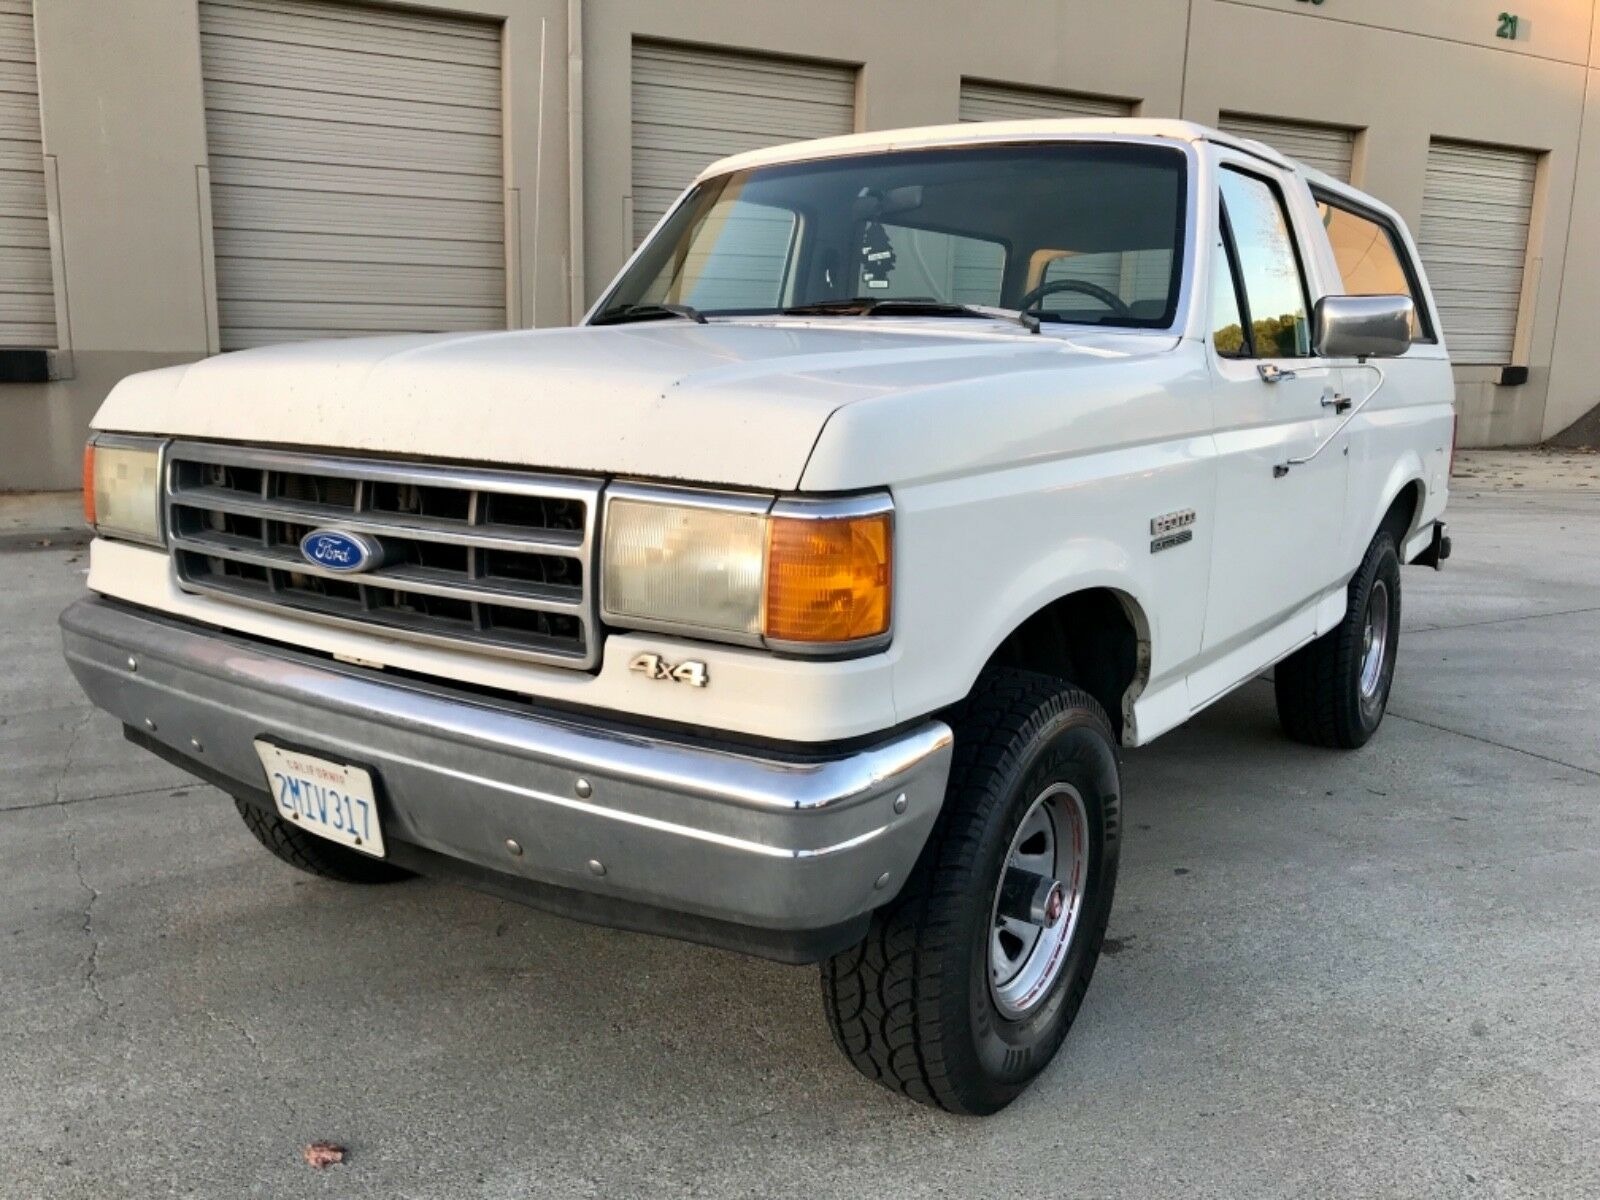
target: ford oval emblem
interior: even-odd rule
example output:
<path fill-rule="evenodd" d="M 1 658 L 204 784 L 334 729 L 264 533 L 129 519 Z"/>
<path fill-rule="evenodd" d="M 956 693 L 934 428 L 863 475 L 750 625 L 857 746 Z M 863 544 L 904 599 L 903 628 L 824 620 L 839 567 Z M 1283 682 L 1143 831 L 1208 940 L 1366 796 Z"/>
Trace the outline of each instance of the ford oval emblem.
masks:
<path fill-rule="evenodd" d="M 377 540 L 360 534 L 349 533 L 331 529 L 316 529 L 305 535 L 300 542 L 301 554 L 307 562 L 328 570 L 344 573 L 358 573 L 380 565 L 382 557 L 382 546 Z"/>

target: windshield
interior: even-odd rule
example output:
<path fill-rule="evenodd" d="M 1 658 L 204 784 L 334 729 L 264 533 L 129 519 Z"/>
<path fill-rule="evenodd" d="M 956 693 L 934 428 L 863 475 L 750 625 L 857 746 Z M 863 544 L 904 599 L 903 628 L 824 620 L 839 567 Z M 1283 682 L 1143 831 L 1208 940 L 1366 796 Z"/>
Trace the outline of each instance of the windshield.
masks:
<path fill-rule="evenodd" d="M 1152 145 L 1059 142 L 882 153 L 748 169 L 705 181 L 690 193 L 614 287 L 595 320 L 631 313 L 663 315 L 662 306 L 685 306 L 698 317 L 779 313 L 790 309 L 870 311 L 869 300 L 1026 309 L 1043 321 L 1163 329 L 1174 321 L 1183 254 L 1186 159 L 1179 149 Z M 915 311 L 904 304 L 881 304 L 880 315 Z"/>

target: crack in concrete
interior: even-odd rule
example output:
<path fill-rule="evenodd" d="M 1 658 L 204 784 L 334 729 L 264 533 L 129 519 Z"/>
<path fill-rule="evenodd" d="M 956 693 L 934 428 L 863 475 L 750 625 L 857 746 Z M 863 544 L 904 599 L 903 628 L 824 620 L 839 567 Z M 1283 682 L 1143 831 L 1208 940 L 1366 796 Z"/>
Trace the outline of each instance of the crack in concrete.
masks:
<path fill-rule="evenodd" d="M 1399 720 L 1406 721 L 1482 744 L 1522 755 L 1595 778 L 1600 778 L 1600 770 L 1586 767 L 1488 738 L 1397 712 L 1391 706 L 1385 715 Z"/>
<path fill-rule="evenodd" d="M 53 783 L 53 792 L 50 804 L 62 804 L 61 790 L 72 767 L 79 742 L 84 731 L 95 715 L 95 710 L 91 708 L 85 712 L 73 728 L 63 759 L 62 766 Z"/>
<path fill-rule="evenodd" d="M 198 792 L 207 786 L 196 779 L 188 782 L 180 781 L 152 787 L 109 793 L 94 794 L 68 799 L 48 800 L 33 804 L 24 804 L 5 807 L 0 805 L 0 819 L 8 814 L 35 811 L 45 808 L 65 807 L 96 801 L 129 799 L 158 793 L 183 792 Z"/>
<path fill-rule="evenodd" d="M 1594 606 L 1560 611 L 1535 613 L 1474 621 L 1451 625 L 1428 625 L 1402 630 L 1402 635 L 1418 635 L 1435 632 L 1446 632 L 1499 624 L 1531 621 L 1594 613 L 1600 613 L 1600 606 Z"/>
<path fill-rule="evenodd" d="M 54 781 L 51 805 L 61 808 L 73 870 L 78 884 L 87 897 L 82 914 L 81 932 L 89 939 L 89 948 L 84 968 L 83 989 L 94 999 L 98 1019 L 102 1022 L 117 1024 L 112 1016 L 111 1007 L 100 985 L 101 939 L 94 926 L 94 909 L 102 893 L 87 878 L 69 805 L 74 802 L 61 799 L 61 790 L 73 766 L 78 746 L 84 732 L 96 713 L 91 707 L 77 723 L 70 737 L 61 768 Z"/>
<path fill-rule="evenodd" d="M 272 1072 L 272 1064 L 255 1037 L 243 1023 L 232 1017 L 218 1012 L 208 1007 L 201 1007 L 200 1012 L 214 1024 L 235 1034 L 248 1045 L 262 1075 L 266 1076 Z M 282 1099 L 283 1105 L 293 1119 L 298 1120 L 298 1113 L 291 1095 L 286 1091 Z"/>
<path fill-rule="evenodd" d="M 269 1063 L 257 1040 L 244 1025 L 231 1017 L 223 1015 L 209 1008 L 201 1008 L 202 1013 L 215 1024 L 238 1035 L 250 1048 L 259 1065 L 263 1068 L 267 1068 Z"/>
<path fill-rule="evenodd" d="M 78 884 L 87 894 L 87 901 L 83 910 L 82 931 L 89 940 L 89 951 L 85 965 L 83 987 L 95 999 L 99 1020 L 110 1021 L 110 1006 L 99 985 L 99 976 L 101 941 L 94 927 L 93 915 L 95 905 L 102 893 L 87 880 L 78 846 L 77 836 L 68 817 L 66 827 L 69 851 Z"/>

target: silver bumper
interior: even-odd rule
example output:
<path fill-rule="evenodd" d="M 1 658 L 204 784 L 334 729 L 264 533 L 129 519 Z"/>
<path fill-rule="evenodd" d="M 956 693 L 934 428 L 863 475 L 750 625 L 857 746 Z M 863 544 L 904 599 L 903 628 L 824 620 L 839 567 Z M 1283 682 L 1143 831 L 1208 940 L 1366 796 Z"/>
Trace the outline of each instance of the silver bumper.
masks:
<path fill-rule="evenodd" d="M 521 898 L 582 917 L 766 952 L 717 926 L 772 931 L 848 930 L 899 890 L 926 840 L 943 798 L 953 737 L 937 720 L 865 748 L 819 756 L 746 753 L 605 726 L 578 716 L 557 716 L 280 648 L 99 599 L 85 599 L 61 616 L 66 660 L 89 698 L 158 750 L 246 798 L 264 799 L 265 779 L 252 742 L 262 735 L 370 768 L 379 782 L 384 835 L 397 861 L 420 866 L 447 860 L 473 867 L 463 878 L 509 894 L 516 879 L 547 889 Z M 685 915 L 687 923 L 626 919 L 630 906 Z M 560 903 L 560 895 L 594 898 L 602 904 Z M 785 949 L 773 957 L 809 957 Z"/>

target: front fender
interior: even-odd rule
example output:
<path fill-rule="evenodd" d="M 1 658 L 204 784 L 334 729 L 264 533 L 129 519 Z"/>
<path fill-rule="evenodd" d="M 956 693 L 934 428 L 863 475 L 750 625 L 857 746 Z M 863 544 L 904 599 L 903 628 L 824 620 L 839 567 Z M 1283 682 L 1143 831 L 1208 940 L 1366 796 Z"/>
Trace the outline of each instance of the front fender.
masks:
<path fill-rule="evenodd" d="M 1199 647 L 1211 550 L 1209 459 L 1174 448 L 1163 451 L 1146 447 L 1137 452 L 1144 470 L 1130 470 L 1121 453 L 1027 467 L 896 491 L 897 581 L 894 656 L 895 707 L 900 719 L 935 711 L 963 698 L 1003 641 L 1034 614 L 1067 595 L 1102 588 L 1118 596 L 1133 622 L 1139 642 L 1139 685 L 1181 679 L 1184 664 Z M 1200 513 L 1192 541 L 1167 553 L 1152 553 L 1150 524 L 1154 515 L 1195 506 Z"/>
<path fill-rule="evenodd" d="M 966 661 L 965 685 L 968 691 L 987 662 L 1012 633 L 1036 614 L 1067 596 L 1098 589 L 1110 590 L 1120 598 L 1134 626 L 1140 645 L 1141 678 L 1148 675 L 1151 647 L 1155 639 L 1150 608 L 1144 600 L 1145 583 L 1134 576 L 1134 564 L 1124 549 L 1108 541 L 1084 538 L 1054 550 L 1032 564 L 1003 591 L 982 631 L 982 640 L 976 643 L 977 654 Z"/>

